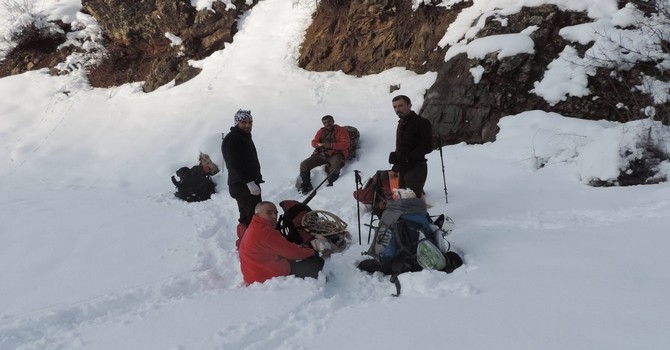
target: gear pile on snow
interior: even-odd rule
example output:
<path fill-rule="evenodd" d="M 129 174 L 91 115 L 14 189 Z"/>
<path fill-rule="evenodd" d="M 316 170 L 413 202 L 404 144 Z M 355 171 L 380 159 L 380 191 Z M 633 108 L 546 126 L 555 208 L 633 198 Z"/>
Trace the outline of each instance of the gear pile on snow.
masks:
<path fill-rule="evenodd" d="M 388 201 L 381 216 L 379 226 L 375 228 L 373 240 L 366 254 L 372 257 L 358 263 L 358 268 L 369 273 L 380 272 L 391 276 L 391 280 L 396 286 L 396 296 L 400 295 L 400 284 L 397 278 L 399 274 L 427 269 L 439 270 L 450 273 L 463 264 L 461 257 L 451 249 L 451 244 L 445 239 L 453 228 L 453 220 L 446 216 L 441 215 L 437 220 L 433 221 L 427 212 L 425 202 L 419 198 L 407 198 Z"/>

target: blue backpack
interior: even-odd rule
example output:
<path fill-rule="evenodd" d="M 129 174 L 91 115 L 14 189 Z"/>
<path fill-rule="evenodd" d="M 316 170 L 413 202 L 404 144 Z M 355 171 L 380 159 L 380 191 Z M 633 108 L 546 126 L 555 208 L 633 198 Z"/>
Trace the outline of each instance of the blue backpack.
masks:
<path fill-rule="evenodd" d="M 400 284 L 397 278 L 400 273 L 419 271 L 423 269 L 432 269 L 444 271 L 450 273 L 464 263 L 458 254 L 450 250 L 451 244 L 444 238 L 450 231 L 441 228 L 446 217 L 440 216 L 440 219 L 433 221 L 427 212 L 425 202 L 419 198 L 407 198 L 388 202 L 381 216 L 379 225 L 375 230 L 374 238 L 366 254 L 372 257 L 362 261 L 358 264 L 358 268 L 369 273 L 380 272 L 391 276 L 391 281 L 396 287 L 396 296 L 400 295 Z M 453 223 L 449 217 L 448 222 Z"/>

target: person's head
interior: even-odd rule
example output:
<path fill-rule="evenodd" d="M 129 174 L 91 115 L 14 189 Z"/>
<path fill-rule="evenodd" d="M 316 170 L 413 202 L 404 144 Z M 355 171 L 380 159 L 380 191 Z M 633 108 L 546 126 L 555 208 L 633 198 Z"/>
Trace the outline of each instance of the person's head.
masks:
<path fill-rule="evenodd" d="M 274 225 L 277 221 L 278 212 L 276 206 L 272 202 L 266 201 L 262 201 L 255 206 L 255 215 L 256 215 L 266 220 Z"/>
<path fill-rule="evenodd" d="M 334 119 L 331 115 L 325 115 L 325 116 L 321 118 L 322 123 L 325 128 L 329 130 L 333 129 L 335 124 Z"/>
<path fill-rule="evenodd" d="M 397 115 L 401 118 L 408 116 L 411 112 L 411 101 L 408 96 L 402 95 L 398 95 L 392 99 L 392 103 L 394 111 Z"/>
<path fill-rule="evenodd" d="M 247 133 L 251 133 L 253 124 L 253 118 L 251 114 L 250 110 L 239 109 L 236 113 L 234 117 L 234 125 L 243 131 Z"/>

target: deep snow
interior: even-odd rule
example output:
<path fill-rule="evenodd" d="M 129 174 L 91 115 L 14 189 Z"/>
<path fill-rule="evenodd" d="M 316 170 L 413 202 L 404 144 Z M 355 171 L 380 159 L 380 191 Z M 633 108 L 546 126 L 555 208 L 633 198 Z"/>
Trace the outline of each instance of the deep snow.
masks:
<path fill-rule="evenodd" d="M 314 1 L 265 0 L 243 17 L 233 43 L 205 60 L 192 63 L 203 68 L 203 73 L 181 86 L 166 86 L 150 94 L 141 93 L 140 82 L 109 89 L 92 89 L 77 75 L 53 77 L 42 71 L 0 78 L 0 349 L 439 349 L 664 349 L 670 343 L 669 256 L 670 185 L 596 188 L 585 185 L 591 178 L 614 178 L 623 162 L 620 150 L 631 149 L 650 128 L 658 145 L 667 149 L 670 131 L 648 120 L 626 124 L 586 121 L 535 110 L 502 119 L 497 142 L 480 145 L 459 144 L 442 148 L 448 195 L 446 202 L 440 151 L 429 154 L 429 176 L 426 189 L 431 214 L 447 213 L 457 224 L 448 240 L 464 254 L 466 264 L 451 274 L 429 271 L 400 275 L 404 293 L 397 299 L 387 277 L 360 273 L 354 266 L 366 249 L 367 227 L 361 229 L 363 244 L 359 245 L 353 169 L 360 170 L 365 177 L 386 168 L 397 119 L 391 107 L 391 97 L 401 93 L 411 97 L 416 111 L 436 74 L 418 75 L 398 67 L 373 76 L 354 78 L 338 72 L 312 73 L 296 67 L 297 51 L 313 10 Z M 219 192 L 209 201 L 190 204 L 174 199 L 170 177 L 178 167 L 196 164 L 199 150 L 208 153 L 221 165 L 220 134 L 228 131 L 237 108 L 251 109 L 254 119 L 253 133 L 266 182 L 262 187 L 264 200 L 301 199 L 293 187 L 299 162 L 311 152 L 309 144 L 324 114 L 332 114 L 340 125 L 355 125 L 362 133 L 358 160 L 348 163 L 334 187 L 322 188 L 309 206 L 335 213 L 347 222 L 354 241 L 348 250 L 329 259 L 318 281 L 284 277 L 244 287 L 234 246 L 237 207 L 227 193 L 225 173 L 215 176 Z M 506 12 L 545 1 L 474 1 L 474 5 L 444 38 L 456 42 L 469 34 L 461 27 L 473 13 Z M 613 0 L 582 1 L 556 0 L 561 8 L 585 9 L 602 24 L 623 16 Z M 581 73 L 570 70 L 564 82 L 537 83 L 538 94 L 548 99 L 588 92 L 578 89 Z M 41 1 L 42 9 L 62 18 L 81 18 L 77 0 Z M 483 44 L 474 42 L 466 52 L 482 52 Z M 401 84 L 401 90 L 389 95 L 389 85 Z M 663 162 L 660 173 L 669 175 L 670 166 Z M 323 172 L 314 170 L 315 180 L 323 179 Z M 205 8 L 211 1 L 191 1 Z M 571 68 L 557 63 L 551 70 Z M 362 225 L 370 219 L 362 210 Z M 516 46 L 528 50 L 527 42 Z"/>

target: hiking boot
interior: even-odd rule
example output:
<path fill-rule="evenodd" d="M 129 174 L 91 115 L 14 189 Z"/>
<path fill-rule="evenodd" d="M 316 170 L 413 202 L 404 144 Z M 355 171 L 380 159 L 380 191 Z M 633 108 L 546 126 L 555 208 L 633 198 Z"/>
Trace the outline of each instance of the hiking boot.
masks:
<path fill-rule="evenodd" d="M 328 179 L 328 183 L 327 185 L 328 187 L 332 187 L 334 182 L 339 178 L 340 174 L 338 173 L 334 173 L 330 175 Z"/>
<path fill-rule="evenodd" d="M 313 187 L 311 183 L 303 183 L 300 188 L 299 191 L 301 194 L 307 194 L 313 190 Z"/>

